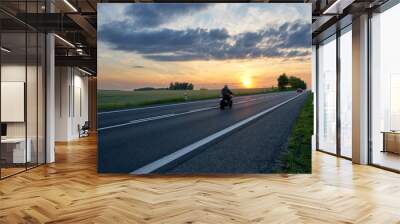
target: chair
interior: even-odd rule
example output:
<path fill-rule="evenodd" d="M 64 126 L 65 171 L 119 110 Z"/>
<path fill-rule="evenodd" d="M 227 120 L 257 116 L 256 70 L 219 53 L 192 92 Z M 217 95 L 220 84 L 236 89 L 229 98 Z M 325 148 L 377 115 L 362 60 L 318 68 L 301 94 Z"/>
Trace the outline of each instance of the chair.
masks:
<path fill-rule="evenodd" d="M 78 128 L 79 138 L 83 137 L 87 137 L 89 135 L 89 131 L 90 127 L 89 121 L 85 121 L 85 122 L 81 127 L 78 123 Z"/>

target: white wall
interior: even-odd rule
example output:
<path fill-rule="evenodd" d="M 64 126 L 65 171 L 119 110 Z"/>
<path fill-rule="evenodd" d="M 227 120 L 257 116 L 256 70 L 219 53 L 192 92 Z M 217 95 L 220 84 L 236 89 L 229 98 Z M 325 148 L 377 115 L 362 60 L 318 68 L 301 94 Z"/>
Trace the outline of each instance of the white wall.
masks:
<path fill-rule="evenodd" d="M 23 120 L 19 122 L 5 122 L 7 125 L 7 138 L 25 138 L 27 135 L 29 147 L 31 150 L 32 162 L 44 163 L 44 152 L 45 148 L 44 135 L 45 133 L 44 128 L 45 124 L 44 115 L 44 88 L 43 90 L 44 83 L 43 79 L 44 75 L 41 71 L 40 66 L 39 67 L 28 65 L 26 68 L 25 64 L 3 64 L 1 67 L 2 82 L 23 82 L 27 88 L 20 90 L 19 94 L 24 94 L 26 89 L 26 101 L 22 102 L 23 106 L 19 108 L 5 107 L 1 108 L 2 112 L 15 113 L 18 111 L 6 111 L 9 110 L 20 110 L 19 113 L 22 113 Z M 26 121 L 24 116 L 26 112 Z M 2 98 L 7 96 L 2 95 Z M 39 159 L 39 161 L 35 160 Z"/>
<path fill-rule="evenodd" d="M 36 78 L 36 67 L 32 66 L 28 66 L 15 64 L 6 64 L 1 66 L 1 81 L 7 82 L 8 81 L 13 82 L 17 81 L 18 82 L 22 82 L 27 83 L 25 79 L 26 77 L 26 71 L 28 75 L 27 100 L 27 111 L 28 129 L 28 133 L 31 128 L 36 131 L 36 119 L 37 121 L 36 108 L 37 106 L 36 79 L 30 76 L 33 74 Z M 8 122 L 8 133 L 9 137 L 25 137 L 25 122 Z M 2 110 L 7 110 L 7 108 L 2 108 Z M 41 105 L 37 105 L 40 107 Z M 28 135 L 29 138 L 29 132 Z"/>
<path fill-rule="evenodd" d="M 69 91 L 69 87 L 71 82 L 71 78 L 69 72 L 69 68 L 65 67 L 56 67 L 55 70 L 55 114 L 54 112 L 55 118 L 55 141 L 67 141 L 69 135 L 70 129 L 68 121 L 69 119 L 69 94 L 68 96 Z"/>
<path fill-rule="evenodd" d="M 25 82 L 7 82 L 1 81 L 1 108 L 6 108 L 3 110 L 1 110 L 1 122 L 24 122 L 25 120 L 24 116 L 25 100 Z M 36 109 L 36 104 L 35 107 Z"/>
<path fill-rule="evenodd" d="M 79 138 L 78 125 L 83 125 L 88 119 L 88 78 L 81 72 L 78 69 L 70 67 L 56 67 L 56 79 L 55 86 L 56 84 L 55 99 L 55 141 L 69 141 Z"/>
<path fill-rule="evenodd" d="M 1 68 L 1 81 L 12 81 L 25 82 L 26 69 L 25 64 L 23 65 L 2 65 Z M 10 137 L 25 137 L 25 122 L 8 122 L 7 125 L 7 136 Z M 1 108 L 1 110 L 5 110 L 8 108 Z"/>
<path fill-rule="evenodd" d="M 72 115 L 73 119 L 71 121 L 72 130 L 71 134 L 75 137 L 79 137 L 78 126 L 79 125 L 83 126 L 82 125 L 86 122 L 84 121 L 88 121 L 88 79 L 85 75 L 85 77 L 81 76 L 82 72 L 77 75 L 76 74 L 77 69 L 76 71 L 75 69 L 74 81 L 73 86 L 74 84 L 74 96 L 72 96 L 74 100 L 74 106 Z"/>

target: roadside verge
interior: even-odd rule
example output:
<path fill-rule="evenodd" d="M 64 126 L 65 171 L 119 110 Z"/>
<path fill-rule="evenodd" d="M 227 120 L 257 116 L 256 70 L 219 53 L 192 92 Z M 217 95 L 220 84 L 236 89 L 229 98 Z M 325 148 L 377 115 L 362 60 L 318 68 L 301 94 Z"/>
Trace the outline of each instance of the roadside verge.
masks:
<path fill-rule="evenodd" d="M 308 95 L 307 99 L 292 130 L 288 143 L 287 148 L 282 154 L 280 158 L 280 166 L 274 172 L 281 173 L 311 173 L 311 139 L 313 132 L 313 97 L 311 93 L 307 93 Z"/>

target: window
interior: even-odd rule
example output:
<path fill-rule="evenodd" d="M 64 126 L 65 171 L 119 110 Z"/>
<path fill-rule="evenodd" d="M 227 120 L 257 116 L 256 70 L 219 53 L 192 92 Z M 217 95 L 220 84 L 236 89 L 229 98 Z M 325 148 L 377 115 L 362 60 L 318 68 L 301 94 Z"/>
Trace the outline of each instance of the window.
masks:
<path fill-rule="evenodd" d="M 341 31 L 340 42 L 340 102 L 340 148 L 341 156 L 352 158 L 352 37 L 351 26 L 349 26 Z"/>
<path fill-rule="evenodd" d="M 1 96 L 2 102 L 0 106 L 1 115 L 2 137 L 0 147 L 0 178 L 2 178 L 18 173 L 45 163 L 45 71 L 44 67 L 45 63 L 45 35 L 21 22 L 15 20 L 7 15 L 0 13 L 0 17 L 14 22 L 12 23 L 0 23 L 0 44 L 1 48 L 0 67 Z M 18 5 L 20 13 L 28 12 L 33 13 L 39 12 L 40 1 L 26 3 L 20 1 Z M 9 2 L 10 6 L 16 5 Z"/>
<path fill-rule="evenodd" d="M 336 153 L 336 83 L 336 36 L 333 36 L 318 46 L 318 90 L 319 94 L 318 101 L 318 149 L 332 153 Z"/>
<path fill-rule="evenodd" d="M 400 3 L 382 13 L 374 15 L 371 20 L 372 37 L 371 50 L 372 69 L 371 76 L 371 127 L 372 153 L 371 155 L 373 164 L 397 170 L 400 170 L 400 105 L 399 101 L 400 93 L 400 65 L 398 55 L 400 51 L 400 34 L 397 29 L 400 18 Z"/>

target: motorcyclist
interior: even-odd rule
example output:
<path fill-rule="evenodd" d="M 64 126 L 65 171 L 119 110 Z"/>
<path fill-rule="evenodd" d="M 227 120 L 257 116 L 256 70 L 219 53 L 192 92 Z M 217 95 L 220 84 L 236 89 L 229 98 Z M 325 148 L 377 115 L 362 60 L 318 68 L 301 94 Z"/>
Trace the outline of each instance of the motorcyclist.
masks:
<path fill-rule="evenodd" d="M 231 98 L 233 94 L 233 92 L 229 89 L 228 85 L 225 84 L 221 91 L 222 98 L 225 100 L 225 99 L 227 100 L 231 100 Z"/>

